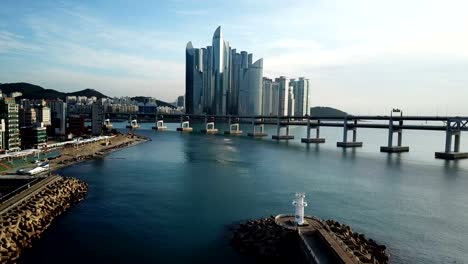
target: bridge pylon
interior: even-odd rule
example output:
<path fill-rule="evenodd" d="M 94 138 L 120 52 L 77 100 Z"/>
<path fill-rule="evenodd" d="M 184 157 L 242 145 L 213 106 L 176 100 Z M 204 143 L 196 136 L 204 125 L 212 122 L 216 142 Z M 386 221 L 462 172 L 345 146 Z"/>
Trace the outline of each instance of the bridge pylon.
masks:
<path fill-rule="evenodd" d="M 386 146 L 381 146 L 380 150 L 381 152 L 394 153 L 408 152 L 410 147 L 406 146 L 402 146 L 402 135 L 403 119 L 399 120 L 396 129 L 393 118 L 393 113 L 400 113 L 400 117 L 403 117 L 403 113 L 401 110 L 397 109 L 393 109 L 391 113 L 389 121 L 388 138 L 388 145 Z M 397 145 L 395 146 L 393 145 L 393 141 L 394 133 L 397 133 Z"/>
<path fill-rule="evenodd" d="M 356 147 L 362 147 L 364 143 L 360 142 L 357 142 L 357 129 L 356 124 L 357 126 L 357 121 L 358 120 L 354 119 L 353 125 L 349 125 L 348 122 L 348 116 L 346 116 L 344 120 L 343 127 L 343 141 L 341 142 L 337 142 L 337 147 L 349 148 Z M 353 131 L 352 132 L 353 137 L 351 142 L 348 141 L 348 133 L 349 131 Z"/>
<path fill-rule="evenodd" d="M 468 152 L 461 152 L 460 149 L 461 131 L 467 127 L 468 127 L 468 121 L 463 121 L 460 119 L 448 119 L 446 129 L 446 138 L 445 151 L 441 152 L 435 152 L 435 158 L 450 160 L 468 158 Z M 452 139 L 454 139 L 453 146 L 453 150 L 452 147 Z"/>
<path fill-rule="evenodd" d="M 272 139 L 277 140 L 287 140 L 294 139 L 294 136 L 289 134 L 289 123 L 290 119 L 288 116 L 286 122 L 284 125 L 281 121 L 281 119 L 278 115 L 277 120 L 277 131 L 276 135 L 274 135 L 273 134 Z M 281 127 L 285 126 L 286 133 L 285 135 L 281 135 Z"/>
<path fill-rule="evenodd" d="M 321 143 L 325 143 L 325 138 L 320 138 L 320 120 L 318 120 L 314 123 L 311 123 L 311 119 L 312 118 L 308 117 L 307 122 L 307 138 L 302 138 L 301 141 L 303 143 L 308 143 L 306 144 L 313 143 L 317 143 L 315 144 Z M 316 135 L 315 138 L 311 138 L 311 129 L 314 129 L 314 127 L 316 131 Z"/>
<path fill-rule="evenodd" d="M 264 128 L 264 124 L 260 124 L 256 123 L 256 118 L 254 117 L 252 117 L 252 132 L 247 134 L 250 137 L 259 138 L 267 136 L 267 133 L 265 133 Z"/>
<path fill-rule="evenodd" d="M 188 121 L 184 121 L 184 117 L 182 114 L 180 117 L 180 127 L 177 128 L 177 131 L 184 132 L 192 132 L 194 128 L 190 127 L 190 122 Z"/>

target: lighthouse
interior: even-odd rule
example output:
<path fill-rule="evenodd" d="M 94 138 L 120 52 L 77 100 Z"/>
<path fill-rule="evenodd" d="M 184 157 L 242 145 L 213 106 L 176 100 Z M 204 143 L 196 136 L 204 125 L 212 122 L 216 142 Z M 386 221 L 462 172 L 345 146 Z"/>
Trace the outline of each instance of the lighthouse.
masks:
<path fill-rule="evenodd" d="M 304 201 L 305 195 L 305 193 L 296 193 L 295 195 L 295 199 L 292 203 L 295 207 L 295 221 L 296 225 L 304 225 L 304 207 L 308 206 L 306 205 L 308 204 Z"/>

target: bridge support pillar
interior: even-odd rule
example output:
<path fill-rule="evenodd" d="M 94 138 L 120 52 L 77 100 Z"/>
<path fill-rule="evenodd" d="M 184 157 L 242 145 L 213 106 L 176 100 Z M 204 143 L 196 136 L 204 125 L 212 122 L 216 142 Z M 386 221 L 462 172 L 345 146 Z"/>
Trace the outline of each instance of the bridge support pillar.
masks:
<path fill-rule="evenodd" d="M 445 150 L 444 152 L 435 152 L 435 158 L 450 160 L 468 158 L 468 152 L 461 152 L 460 150 L 461 132 L 461 128 L 467 125 L 468 121 L 463 123 L 461 120 L 448 120 L 447 123 L 446 137 Z M 454 139 L 453 150 L 452 147 L 452 139 Z"/>
<path fill-rule="evenodd" d="M 361 142 L 357 142 L 357 129 L 356 124 L 357 126 L 357 120 L 354 120 L 354 125 L 350 126 L 349 127 L 348 120 L 347 116 L 344 120 L 343 135 L 343 141 L 341 142 L 337 142 L 337 147 L 349 148 L 352 147 L 362 147 L 363 143 Z M 348 134 L 349 130 L 353 132 L 353 137 L 352 142 L 348 142 Z"/>
<path fill-rule="evenodd" d="M 279 116 L 278 115 L 277 122 L 277 134 L 272 136 L 272 139 L 277 140 L 287 140 L 294 139 L 294 137 L 293 135 L 289 135 L 289 116 L 285 125 L 281 124 L 281 121 Z M 281 135 L 281 127 L 284 126 L 285 126 L 286 133 L 285 135 Z"/>
<path fill-rule="evenodd" d="M 193 130 L 193 129 L 190 125 L 189 121 L 184 121 L 184 117 L 182 115 L 180 118 L 180 127 L 176 129 L 178 130 L 176 131 L 185 132 L 192 132 Z"/>
<path fill-rule="evenodd" d="M 228 120 L 228 131 L 224 131 L 224 134 L 229 135 L 240 135 L 244 132 L 239 129 L 240 127 L 240 126 L 239 122 L 233 123 L 231 117 L 229 117 Z"/>
<path fill-rule="evenodd" d="M 219 129 L 215 128 L 215 123 L 213 122 L 208 122 L 208 119 L 205 115 L 205 129 L 204 129 L 200 132 L 208 134 L 214 134 L 218 132 L 218 130 Z"/>
<path fill-rule="evenodd" d="M 403 124 L 403 120 L 400 120 L 398 126 L 399 124 L 399 128 L 395 129 L 394 126 L 392 118 L 390 118 L 389 125 L 388 145 L 386 146 L 381 146 L 380 150 L 381 152 L 394 153 L 408 152 L 410 147 L 406 146 L 402 146 L 402 130 L 401 128 Z M 393 139 L 394 133 L 397 133 L 397 144 L 395 147 L 393 144 Z"/>
<path fill-rule="evenodd" d="M 168 129 L 166 128 L 168 127 L 164 126 L 164 121 L 162 120 L 156 120 L 156 126 L 152 128 L 157 131 L 163 131 Z"/>
<path fill-rule="evenodd" d="M 317 143 L 315 144 L 321 143 L 325 143 L 325 138 L 320 138 L 320 120 L 316 120 L 318 121 L 314 124 L 311 123 L 311 121 L 310 116 L 307 121 L 307 138 L 302 138 L 301 141 L 303 143 L 308 143 L 306 144 L 313 143 Z M 316 135 L 315 138 L 311 138 L 311 129 L 313 129 L 314 127 L 316 131 Z"/>
<path fill-rule="evenodd" d="M 255 123 L 255 118 L 252 118 L 252 132 L 247 134 L 250 137 L 254 137 L 259 138 L 267 136 L 267 133 L 264 132 L 264 126 L 263 124 L 259 124 Z"/>

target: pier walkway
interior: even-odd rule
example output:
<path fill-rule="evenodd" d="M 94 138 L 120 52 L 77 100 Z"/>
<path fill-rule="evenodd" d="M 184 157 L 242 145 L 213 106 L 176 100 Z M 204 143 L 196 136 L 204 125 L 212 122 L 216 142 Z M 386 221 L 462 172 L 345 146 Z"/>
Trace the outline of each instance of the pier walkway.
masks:
<path fill-rule="evenodd" d="M 298 231 L 305 257 L 310 263 L 323 264 L 329 263 L 354 264 L 373 263 L 371 262 L 364 262 L 358 259 L 352 252 L 347 250 L 339 240 L 334 238 L 325 228 L 323 224 L 317 219 L 309 216 L 305 216 L 304 219 L 307 225 L 301 226 L 294 225 L 295 217 L 291 215 L 278 215 L 275 219 L 276 224 L 285 228 Z"/>

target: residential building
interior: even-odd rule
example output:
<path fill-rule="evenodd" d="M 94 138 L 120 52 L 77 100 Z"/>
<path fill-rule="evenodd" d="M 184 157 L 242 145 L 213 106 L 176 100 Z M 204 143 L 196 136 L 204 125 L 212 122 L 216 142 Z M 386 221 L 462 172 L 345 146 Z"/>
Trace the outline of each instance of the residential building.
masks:
<path fill-rule="evenodd" d="M 21 142 L 20 143 L 19 124 L 19 108 L 15 101 L 15 99 L 10 97 L 5 97 L 0 100 L 0 119 L 4 119 L 5 123 L 5 149 L 12 151 L 20 150 L 20 146 Z"/>
<path fill-rule="evenodd" d="M 20 129 L 21 133 L 21 148 L 24 149 L 40 148 L 46 145 L 47 143 L 47 134 L 46 127 L 41 123 L 37 125 L 39 126 L 23 127 Z"/>
<path fill-rule="evenodd" d="M 0 151 L 4 151 L 6 148 L 6 138 L 5 134 L 6 130 L 5 120 L 4 119 L 0 119 Z"/>
<path fill-rule="evenodd" d="M 55 135 L 65 135 L 66 133 L 66 124 L 67 108 L 67 103 L 61 100 L 54 100 L 52 101 L 48 101 L 48 106 L 50 107 L 51 115 L 51 122 L 54 136 Z"/>
<path fill-rule="evenodd" d="M 103 129 L 103 124 L 105 116 L 104 107 L 102 100 L 99 100 L 93 104 L 92 107 L 92 134 L 95 135 L 99 135 L 102 133 Z"/>
<path fill-rule="evenodd" d="M 85 134 L 87 134 L 87 129 L 85 126 L 85 121 L 83 116 L 77 115 L 68 115 L 68 133 L 70 133 L 76 136 L 81 136 Z"/>

